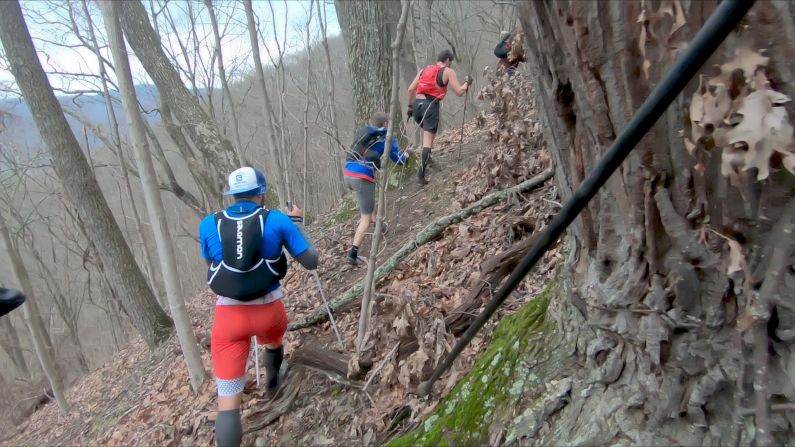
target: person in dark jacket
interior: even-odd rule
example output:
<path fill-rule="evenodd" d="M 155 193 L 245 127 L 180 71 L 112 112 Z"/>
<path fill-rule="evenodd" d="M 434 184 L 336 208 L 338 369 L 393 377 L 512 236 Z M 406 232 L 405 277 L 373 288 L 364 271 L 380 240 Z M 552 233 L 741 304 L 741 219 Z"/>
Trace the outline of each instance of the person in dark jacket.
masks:
<path fill-rule="evenodd" d="M 369 125 L 358 130 L 355 134 L 353 143 L 348 153 L 343 175 L 346 186 L 357 194 L 357 203 L 360 213 L 360 220 L 354 235 L 352 247 L 348 253 L 346 259 L 349 264 L 355 265 L 359 262 L 358 251 L 369 227 L 374 220 L 376 181 L 375 177 L 376 171 L 380 170 L 381 158 L 384 151 L 388 120 L 388 116 L 382 112 L 377 112 L 371 117 Z M 391 139 L 390 157 L 393 162 L 399 165 L 405 164 L 411 152 L 401 152 L 395 139 Z"/>
<path fill-rule="evenodd" d="M 509 73 L 513 73 L 520 63 L 526 61 L 526 55 L 520 41 L 524 34 L 518 28 L 512 33 L 503 30 L 500 36 L 500 40 L 494 50 L 495 56 L 499 58 L 499 67 L 501 67 Z M 519 39 L 517 45 L 515 38 Z"/>
<path fill-rule="evenodd" d="M 508 57 L 511 47 L 509 40 L 511 36 L 511 33 L 507 31 L 502 31 L 500 35 L 500 40 L 495 48 L 494 52 L 495 56 L 504 61 Z"/>

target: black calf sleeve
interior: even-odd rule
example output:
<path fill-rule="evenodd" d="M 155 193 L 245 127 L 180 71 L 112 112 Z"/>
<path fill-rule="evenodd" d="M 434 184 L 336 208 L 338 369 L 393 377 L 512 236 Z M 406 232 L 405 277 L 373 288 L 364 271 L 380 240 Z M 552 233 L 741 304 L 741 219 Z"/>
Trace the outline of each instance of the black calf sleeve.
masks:
<path fill-rule="evenodd" d="M 278 374 L 282 364 L 284 351 L 282 345 L 277 348 L 272 350 L 268 348 L 265 349 L 264 358 L 264 364 L 266 371 L 267 388 L 274 389 L 278 384 Z"/>
<path fill-rule="evenodd" d="M 218 447 L 239 447 L 241 442 L 242 434 L 242 426 L 240 418 L 240 409 L 219 411 L 218 412 L 215 423 L 215 427 L 216 443 Z"/>
<path fill-rule="evenodd" d="M 424 171 L 427 165 L 430 158 L 431 152 L 431 148 L 423 147 L 422 151 L 421 160 L 421 170 Z"/>

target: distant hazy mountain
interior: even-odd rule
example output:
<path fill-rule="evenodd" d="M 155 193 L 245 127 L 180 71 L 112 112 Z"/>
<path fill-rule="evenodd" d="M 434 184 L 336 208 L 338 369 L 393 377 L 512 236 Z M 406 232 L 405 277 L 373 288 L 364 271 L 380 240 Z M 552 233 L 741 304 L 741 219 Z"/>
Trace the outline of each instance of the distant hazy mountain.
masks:
<path fill-rule="evenodd" d="M 0 99 L 0 144 L 9 144 L 21 150 L 34 150 L 41 146 L 41 140 L 27 104 L 14 99 Z M 69 109 L 80 114 L 93 123 L 109 131 L 107 112 L 105 102 L 102 96 L 97 94 L 85 94 L 83 95 L 58 96 L 59 101 L 64 109 Z M 161 120 L 156 110 L 157 104 L 157 91 L 155 85 L 136 85 L 136 94 L 145 111 L 153 111 L 145 116 L 147 121 L 155 124 Z M 121 133 L 126 133 L 126 122 L 120 100 L 114 102 L 114 110 L 119 120 Z M 78 121 L 67 115 L 67 119 L 81 144 L 83 140 L 82 127 Z M 89 143 L 92 147 L 100 144 L 99 140 L 89 134 Z M 117 92 L 111 92 L 115 99 L 120 99 Z"/>

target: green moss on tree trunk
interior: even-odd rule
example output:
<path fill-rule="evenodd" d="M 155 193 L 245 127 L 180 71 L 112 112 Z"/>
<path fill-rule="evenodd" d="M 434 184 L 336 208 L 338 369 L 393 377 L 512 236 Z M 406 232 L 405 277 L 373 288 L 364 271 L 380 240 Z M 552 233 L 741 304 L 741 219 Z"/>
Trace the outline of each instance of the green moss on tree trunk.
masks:
<path fill-rule="evenodd" d="M 387 444 L 391 447 L 422 445 L 480 445 L 488 442 L 491 428 L 494 422 L 512 420 L 515 405 L 525 393 L 526 388 L 537 385 L 539 379 L 528 366 L 536 363 L 535 359 L 541 356 L 549 345 L 546 341 L 554 324 L 546 319 L 546 311 L 555 287 L 552 281 L 539 296 L 522 307 L 517 313 L 502 320 L 493 335 L 486 350 L 476 361 L 470 372 L 459 382 L 431 415 L 412 432 Z"/>

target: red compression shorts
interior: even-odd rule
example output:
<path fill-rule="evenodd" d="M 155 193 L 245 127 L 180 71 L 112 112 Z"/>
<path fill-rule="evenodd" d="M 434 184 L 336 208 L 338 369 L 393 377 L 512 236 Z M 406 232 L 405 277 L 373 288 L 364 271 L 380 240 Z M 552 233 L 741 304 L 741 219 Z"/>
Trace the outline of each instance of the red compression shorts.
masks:
<path fill-rule="evenodd" d="M 245 375 L 245 370 L 250 348 L 250 338 L 256 335 L 258 344 L 270 344 L 281 345 L 283 336 L 287 328 L 288 320 L 285 308 L 281 300 L 277 300 L 268 304 L 246 305 L 222 305 L 216 306 L 215 317 L 213 324 L 211 338 L 211 354 L 215 377 L 220 379 L 231 380 L 239 378 Z"/>

